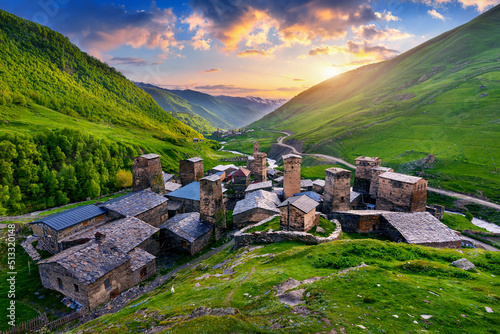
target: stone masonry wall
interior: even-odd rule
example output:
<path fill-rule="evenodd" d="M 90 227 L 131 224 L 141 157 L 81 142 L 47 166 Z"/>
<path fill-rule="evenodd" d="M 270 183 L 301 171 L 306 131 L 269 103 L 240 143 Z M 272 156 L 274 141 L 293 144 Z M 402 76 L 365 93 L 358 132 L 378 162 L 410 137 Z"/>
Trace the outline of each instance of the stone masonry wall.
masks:
<path fill-rule="evenodd" d="M 199 179 L 203 178 L 204 174 L 203 167 L 203 162 L 202 160 L 195 162 L 189 161 L 188 159 L 180 161 L 179 174 L 181 180 L 181 184 L 184 186 L 192 182 L 198 181 Z"/>
<path fill-rule="evenodd" d="M 353 187 L 353 191 L 364 193 L 369 193 L 371 180 L 372 176 L 371 173 L 371 169 L 380 165 L 381 159 L 377 157 L 372 158 L 370 157 L 358 157 L 356 160 L 356 166 L 355 177 Z"/>
<path fill-rule="evenodd" d="M 333 214 L 333 217 L 339 220 L 343 231 L 353 233 L 367 233 L 371 232 L 378 231 L 380 227 L 381 216 L 380 213 L 367 214 L 365 215 L 352 214 L 345 212 L 338 212 Z"/>
<path fill-rule="evenodd" d="M 371 169 L 371 180 L 370 184 L 369 193 L 370 197 L 375 200 L 377 197 L 379 182 L 379 176 L 384 173 L 387 172 L 393 172 L 393 168 L 387 168 L 379 167 L 378 169 L 376 168 Z"/>
<path fill-rule="evenodd" d="M 302 158 L 300 157 L 290 157 L 283 160 L 284 164 L 284 181 L 283 179 L 284 195 L 285 199 L 292 197 L 294 193 L 300 193 L 301 168 Z"/>
<path fill-rule="evenodd" d="M 163 178 L 162 174 L 161 163 L 159 157 L 151 159 L 147 159 L 143 157 L 139 156 L 134 158 L 133 163 L 133 191 L 137 191 L 149 188 L 154 188 L 155 180 L 161 180 L 161 185 L 163 185 Z"/>
<path fill-rule="evenodd" d="M 262 221 L 257 224 L 246 227 L 238 231 L 234 234 L 235 246 L 237 248 L 245 247 L 246 246 L 257 243 L 262 243 L 267 244 L 285 241 L 297 241 L 309 244 L 317 244 L 334 241 L 340 237 L 342 230 L 338 221 L 334 220 L 333 221 L 337 226 L 334 232 L 329 236 L 324 238 L 315 236 L 306 232 L 290 231 L 283 231 L 265 232 L 263 231 L 250 233 L 246 233 L 246 230 L 264 224 L 278 216 L 277 214 Z M 323 217 L 327 217 L 323 215 Z"/>
<path fill-rule="evenodd" d="M 259 152 L 260 148 L 260 146 L 259 142 L 253 142 L 253 153 L 254 155 Z"/>
<path fill-rule="evenodd" d="M 136 216 L 139 219 L 155 227 L 159 227 L 164 221 L 168 219 L 168 212 L 167 205 L 168 201 L 165 201 L 165 202 L 151 209 Z"/>
<path fill-rule="evenodd" d="M 315 226 L 315 215 L 316 211 L 312 210 L 306 214 L 292 205 L 288 206 L 280 207 L 280 224 L 282 229 L 286 230 L 290 227 L 290 231 L 298 231 L 307 232 Z M 288 208 L 290 213 L 288 215 Z"/>
<path fill-rule="evenodd" d="M 334 211 L 346 211 L 350 209 L 350 187 L 351 171 L 340 168 L 330 168 L 325 170 L 325 177 L 326 175 L 324 194 L 323 211 L 326 215 Z"/>
<path fill-rule="evenodd" d="M 254 155 L 253 171 L 254 177 L 254 181 L 257 182 L 263 182 L 267 181 L 267 165 L 266 167 L 267 159 L 267 153 L 257 152 Z"/>
<path fill-rule="evenodd" d="M 425 206 L 427 195 L 427 181 L 423 179 L 413 184 L 403 182 L 380 177 L 379 180 L 379 185 L 376 203 L 376 209 L 381 210 L 405 212 L 425 212 Z"/>
<path fill-rule="evenodd" d="M 233 216 L 233 222 L 236 228 L 240 229 L 249 225 L 252 225 L 261 221 L 271 216 L 276 215 L 276 212 L 270 211 L 260 208 L 256 208 L 241 213 Z"/>
<path fill-rule="evenodd" d="M 221 228 L 226 228 L 225 219 L 225 210 L 222 189 L 222 183 L 221 178 L 215 175 L 211 175 L 200 180 L 200 219 L 212 225 Z"/>

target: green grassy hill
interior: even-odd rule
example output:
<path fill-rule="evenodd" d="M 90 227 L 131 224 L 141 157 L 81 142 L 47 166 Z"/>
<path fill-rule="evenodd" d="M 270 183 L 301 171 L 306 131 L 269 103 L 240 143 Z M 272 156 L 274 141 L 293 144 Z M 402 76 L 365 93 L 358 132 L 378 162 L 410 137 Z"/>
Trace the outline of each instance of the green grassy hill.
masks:
<path fill-rule="evenodd" d="M 237 250 L 227 249 L 191 269 L 181 271 L 157 289 L 130 303 L 117 313 L 103 316 L 73 330 L 72 333 L 119 333 L 152 330 L 163 333 L 392 333 L 424 332 L 441 333 L 498 333 L 500 322 L 498 311 L 500 304 L 500 254 L 478 250 L 443 250 L 371 239 L 345 239 L 315 246 L 307 246 L 294 243 L 282 243 Z M 293 289 L 303 289 L 303 303 L 293 307 L 280 302 L 274 287 L 290 278 L 300 281 L 313 277 L 323 278 L 309 284 L 303 284 Z M 237 314 L 218 317 L 214 316 L 190 317 L 191 312 L 199 307 L 220 308 L 234 307 Z M 451 262 L 465 257 L 476 265 L 478 271 L 468 272 L 451 266 Z M 352 269 L 363 262 L 368 266 Z M 487 313 L 486 307 L 491 308 L 494 313 Z M 173 285 L 176 292 L 170 292 Z"/>
<path fill-rule="evenodd" d="M 136 83 L 136 85 L 142 89 L 152 97 L 158 104 L 161 108 L 176 118 L 200 132 L 206 134 L 210 134 L 218 129 L 216 128 L 228 129 L 231 127 L 229 123 L 214 113 L 202 107 L 192 103 L 177 95 L 165 89 L 153 85 L 141 83 Z"/>
<path fill-rule="evenodd" d="M 238 128 L 246 126 L 264 116 L 264 112 L 257 111 L 246 106 L 221 99 L 211 95 L 192 90 L 168 90 L 172 93 L 181 97 L 194 104 L 198 105 L 215 114 L 221 119 L 228 124 L 230 128 Z M 223 128 L 225 127 L 212 123 L 211 124 L 217 127 Z"/>
<path fill-rule="evenodd" d="M 461 192 L 487 196 L 494 201 L 500 202 L 500 178 L 496 172 L 496 165 L 500 164 L 500 108 L 500 6 L 496 6 L 465 25 L 458 27 L 390 60 L 362 67 L 327 80 L 303 92 L 280 108 L 256 122 L 252 126 L 294 131 L 294 139 L 303 141 L 305 152 L 323 153 L 342 157 L 353 160 L 360 155 L 381 157 L 384 162 L 400 171 L 412 173 L 423 172 L 432 185 Z M 430 169 L 423 170 L 419 160 L 429 154 L 434 154 L 437 160 Z"/>

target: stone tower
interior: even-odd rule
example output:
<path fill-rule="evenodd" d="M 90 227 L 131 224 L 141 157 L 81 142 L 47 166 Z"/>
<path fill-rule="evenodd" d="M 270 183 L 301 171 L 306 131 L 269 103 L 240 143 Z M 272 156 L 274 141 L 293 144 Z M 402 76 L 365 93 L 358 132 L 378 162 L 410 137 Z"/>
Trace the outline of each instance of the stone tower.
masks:
<path fill-rule="evenodd" d="M 200 180 L 204 176 L 203 165 L 203 159 L 199 157 L 192 158 L 180 161 L 179 175 L 181 179 L 181 183 L 183 186 L 196 181 Z"/>
<path fill-rule="evenodd" d="M 292 197 L 294 193 L 300 193 L 301 167 L 302 160 L 301 156 L 293 154 L 289 154 L 282 157 L 284 164 L 284 178 L 283 182 L 284 192 L 285 199 Z"/>
<path fill-rule="evenodd" d="M 254 155 L 259 152 L 260 146 L 259 142 L 253 142 L 253 153 Z"/>
<path fill-rule="evenodd" d="M 217 175 L 214 174 L 200 179 L 200 219 L 219 229 L 226 227 L 225 216 L 225 210 L 222 189 L 222 179 Z"/>
<path fill-rule="evenodd" d="M 267 154 L 262 152 L 258 152 L 254 153 L 254 160 L 253 167 L 254 181 L 257 182 L 263 182 L 267 181 Z"/>
<path fill-rule="evenodd" d="M 383 167 L 378 166 L 380 167 L 375 167 L 371 169 L 371 181 L 369 191 L 370 196 L 371 200 L 376 200 L 378 191 L 379 180 L 379 176 L 384 173 L 387 172 L 393 172 L 393 168 Z"/>
<path fill-rule="evenodd" d="M 326 178 L 325 182 L 323 210 L 326 215 L 334 211 L 345 211 L 350 210 L 350 189 L 351 171 L 340 168 L 330 168 L 325 170 L 325 174 Z"/>
<path fill-rule="evenodd" d="M 372 177 L 371 173 L 371 169 L 380 165 L 381 159 L 377 157 L 367 157 L 361 156 L 356 159 L 356 166 L 355 177 L 353 187 L 353 191 L 365 194 L 368 194 L 370 190 L 371 177 Z"/>
<path fill-rule="evenodd" d="M 150 188 L 154 191 L 160 194 L 164 193 L 163 173 L 161 167 L 160 156 L 156 154 L 148 154 L 133 158 L 133 191 L 137 191 L 145 189 Z"/>

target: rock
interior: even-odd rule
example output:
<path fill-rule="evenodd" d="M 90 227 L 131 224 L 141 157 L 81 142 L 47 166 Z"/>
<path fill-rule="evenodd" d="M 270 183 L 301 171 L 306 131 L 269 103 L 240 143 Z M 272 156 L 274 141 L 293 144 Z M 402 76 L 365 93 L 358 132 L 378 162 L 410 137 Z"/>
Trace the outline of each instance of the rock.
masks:
<path fill-rule="evenodd" d="M 37 298 L 40 299 L 42 299 L 46 296 L 42 295 L 41 295 Z"/>
<path fill-rule="evenodd" d="M 424 314 L 420 316 L 422 317 L 422 318 L 427 320 L 428 319 L 432 318 L 434 316 L 430 315 L 426 315 Z"/>
<path fill-rule="evenodd" d="M 202 285 L 200 283 L 196 283 L 195 286 L 195 287 L 199 287 Z"/>
<path fill-rule="evenodd" d="M 326 231 L 322 228 L 319 226 L 316 227 L 316 232 L 319 233 L 326 233 Z"/>
<path fill-rule="evenodd" d="M 303 295 L 305 291 L 305 289 L 297 289 L 299 290 L 294 290 L 279 296 L 279 301 L 288 305 L 293 306 L 303 303 L 302 298 Z"/>
<path fill-rule="evenodd" d="M 486 312 L 491 313 L 493 313 L 493 310 L 489 307 L 485 307 Z"/>
<path fill-rule="evenodd" d="M 310 311 L 307 307 L 300 305 L 301 306 L 296 306 L 292 308 L 292 312 L 304 316 L 308 315 L 310 312 Z"/>
<path fill-rule="evenodd" d="M 465 270 L 472 270 L 476 269 L 475 265 L 471 262 L 465 258 L 463 258 L 452 262 L 452 265 L 458 268 Z"/>
<path fill-rule="evenodd" d="M 424 300 L 422 301 L 428 304 L 430 304 L 430 301 L 426 300 Z"/>
<path fill-rule="evenodd" d="M 414 319 L 413 323 L 417 324 L 419 323 L 415 320 Z"/>
<path fill-rule="evenodd" d="M 271 329 L 276 330 L 274 329 L 279 329 L 283 328 L 283 325 L 280 324 L 276 322 L 277 323 L 273 323 L 270 328 Z"/>
<path fill-rule="evenodd" d="M 356 326 L 362 329 L 366 329 L 366 327 L 362 325 L 358 325 Z"/>
<path fill-rule="evenodd" d="M 217 316 L 221 316 L 232 315 L 236 314 L 236 310 L 233 308 L 219 308 L 213 309 L 202 306 L 194 310 L 189 317 L 189 319 L 191 319 L 199 317 L 208 315 Z"/>
<path fill-rule="evenodd" d="M 397 315 L 392 315 L 393 317 L 398 318 L 400 317 Z"/>

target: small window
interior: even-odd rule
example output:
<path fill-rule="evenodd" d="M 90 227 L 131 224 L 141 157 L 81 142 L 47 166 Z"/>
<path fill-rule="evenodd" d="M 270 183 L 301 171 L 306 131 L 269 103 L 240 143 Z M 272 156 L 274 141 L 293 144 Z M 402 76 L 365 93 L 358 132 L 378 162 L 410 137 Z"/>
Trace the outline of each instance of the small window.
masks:
<path fill-rule="evenodd" d="M 341 202 L 344 202 L 344 197 L 342 196 L 341 198 Z"/>
<path fill-rule="evenodd" d="M 182 240 L 182 246 L 183 248 L 187 248 L 187 242 L 184 240 Z"/>
<path fill-rule="evenodd" d="M 74 290 L 75 292 L 79 292 L 79 286 L 76 284 L 74 284 Z"/>
<path fill-rule="evenodd" d="M 109 277 L 105 279 L 104 284 L 106 290 L 112 289 L 110 288 L 112 287 L 110 282 L 110 278 Z"/>
<path fill-rule="evenodd" d="M 140 277 L 143 278 L 146 276 L 147 276 L 148 272 L 147 267 L 145 267 L 141 269 L 140 273 Z"/>
<path fill-rule="evenodd" d="M 88 225 L 88 221 L 86 221 L 82 223 L 82 226 L 87 226 Z"/>
<path fill-rule="evenodd" d="M 57 281 L 59 289 L 63 289 L 63 284 L 61 278 L 57 278 Z"/>

